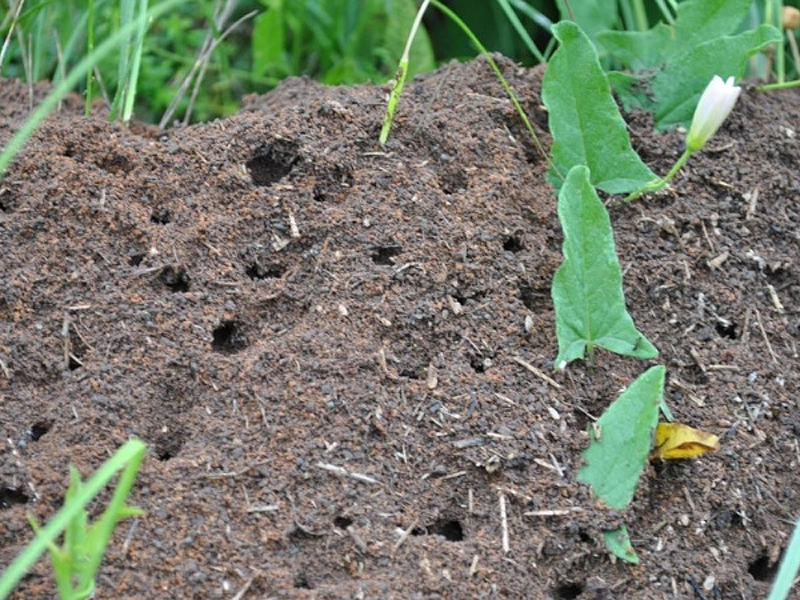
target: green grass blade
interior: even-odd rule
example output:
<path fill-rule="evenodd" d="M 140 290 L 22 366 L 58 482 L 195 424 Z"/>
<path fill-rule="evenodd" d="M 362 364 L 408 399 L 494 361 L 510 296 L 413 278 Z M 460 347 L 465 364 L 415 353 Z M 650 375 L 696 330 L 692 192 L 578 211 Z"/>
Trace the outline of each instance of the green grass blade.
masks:
<path fill-rule="evenodd" d="M 133 46 L 131 50 L 132 58 L 130 72 L 126 74 L 126 78 L 124 88 L 126 93 L 123 104 L 122 115 L 122 122 L 128 123 L 132 115 L 136 93 L 144 41 L 144 36 L 147 26 L 147 10 L 148 0 L 140 0 L 136 20 L 137 25 L 134 32 L 134 37 Z"/>
<path fill-rule="evenodd" d="M 57 512 L 40 532 L 4 572 L 0 580 L 0 598 L 5 598 L 44 552 L 83 510 L 87 505 L 111 480 L 117 472 L 129 465 L 139 465 L 146 452 L 146 446 L 142 441 L 134 439 L 124 444 L 114 455 L 99 468 L 96 472 L 64 506 Z M 124 483 L 121 476 L 118 488 Z"/>
<path fill-rule="evenodd" d="M 793 585 L 795 577 L 800 567 L 800 520 L 795 527 L 789 544 L 785 552 L 768 598 L 768 600 L 783 600 L 788 597 Z"/>
<path fill-rule="evenodd" d="M 5 146 L 0 154 L 0 181 L 11 162 L 42 121 L 54 110 L 60 100 L 74 88 L 77 84 L 96 63 L 115 49 L 133 32 L 134 28 L 138 26 L 138 22 L 129 22 L 96 47 L 93 53 L 86 56 L 80 61 L 42 102 L 34 110 L 20 129 Z M 150 11 L 147 18 L 151 21 L 157 19 L 183 0 L 166 0 L 154 6 Z"/>
<path fill-rule="evenodd" d="M 395 83 L 391 91 L 386 113 L 379 137 L 379 143 L 383 146 L 386 142 L 390 133 L 395 113 L 408 71 L 409 57 L 414 38 L 421 24 L 422 18 L 429 4 L 430 0 L 424 0 L 420 7 L 414 20 L 405 45 L 397 70 L 395 77 Z"/>
<path fill-rule="evenodd" d="M 508 0 L 497 0 L 500 6 L 517 33 L 533 56 L 540 62 L 545 62 L 545 58 L 534 42 L 523 25 L 521 21 L 510 5 Z"/>

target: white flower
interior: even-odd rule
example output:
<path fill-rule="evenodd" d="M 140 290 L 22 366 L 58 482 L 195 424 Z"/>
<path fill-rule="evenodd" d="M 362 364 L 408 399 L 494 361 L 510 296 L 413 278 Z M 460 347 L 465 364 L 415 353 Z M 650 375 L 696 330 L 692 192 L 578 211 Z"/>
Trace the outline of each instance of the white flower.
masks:
<path fill-rule="evenodd" d="M 695 110 L 690 129 L 687 135 L 686 144 L 688 152 L 694 152 L 703 148 L 706 143 L 716 132 L 732 110 L 741 92 L 741 87 L 733 85 L 735 79 L 731 76 L 724 82 L 721 77 L 715 75 L 702 94 Z"/>

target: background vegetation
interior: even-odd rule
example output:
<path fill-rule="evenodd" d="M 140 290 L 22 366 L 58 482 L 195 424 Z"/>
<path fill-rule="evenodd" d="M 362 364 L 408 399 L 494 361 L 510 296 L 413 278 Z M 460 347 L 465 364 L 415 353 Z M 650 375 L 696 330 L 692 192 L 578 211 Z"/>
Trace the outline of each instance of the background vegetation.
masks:
<path fill-rule="evenodd" d="M 245 93 L 265 93 L 288 75 L 308 75 L 330 84 L 386 81 L 392 77 L 418 4 L 417 0 L 199 0 L 181 3 L 150 25 L 143 41 L 134 115 L 139 119 L 169 125 L 178 120 L 186 122 L 202 121 L 236 112 Z M 124 20 L 125 5 L 148 4 L 137 0 L 0 0 L 0 35 L 5 43 L 0 54 L 0 76 L 35 81 L 62 79 L 93 45 L 111 36 Z M 519 36 L 499 1 L 449 0 L 444 2 L 460 16 L 486 46 L 529 66 L 538 61 L 530 46 Z M 411 54 L 411 73 L 429 71 L 447 60 L 472 58 L 476 53 L 467 37 L 441 13 L 430 8 Z M 565 0 L 505 0 L 530 35 L 540 55 L 547 56 L 553 45 L 549 27 L 567 7 Z M 660 20 L 663 7 L 675 5 L 678 0 L 618 0 L 619 29 L 641 29 Z M 120 55 L 115 52 L 106 57 L 93 72 L 91 98 L 104 96 L 110 105 L 124 76 L 119 73 Z M 759 21 L 780 2 L 755 0 L 751 19 Z M 78 91 L 85 92 L 87 82 Z"/>

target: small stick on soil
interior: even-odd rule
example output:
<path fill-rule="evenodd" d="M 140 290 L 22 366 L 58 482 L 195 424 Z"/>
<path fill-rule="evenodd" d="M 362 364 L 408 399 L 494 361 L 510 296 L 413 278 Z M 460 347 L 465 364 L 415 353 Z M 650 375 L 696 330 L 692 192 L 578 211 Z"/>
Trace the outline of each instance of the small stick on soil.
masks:
<path fill-rule="evenodd" d="M 0 360 L 0 369 L 3 373 L 7 380 L 11 381 L 11 374 L 9 369 L 5 362 L 1 359 Z"/>
<path fill-rule="evenodd" d="M 747 221 L 751 220 L 754 216 L 756 209 L 757 202 L 759 197 L 759 188 L 755 188 L 752 192 L 746 193 L 744 195 L 745 199 L 749 200 L 749 205 L 746 214 L 745 220 Z"/>
<path fill-rule="evenodd" d="M 352 524 L 345 529 L 351 538 L 358 552 L 364 555 L 368 553 L 368 547 L 366 543 Z"/>
<path fill-rule="evenodd" d="M 526 369 L 556 389 L 561 389 L 562 387 L 560 384 L 548 376 L 536 367 L 522 359 L 518 357 L 512 357 L 512 360 Z"/>
<path fill-rule="evenodd" d="M 379 484 L 379 481 L 367 475 L 349 471 L 342 467 L 327 463 L 321 463 L 321 462 L 316 465 L 317 467 L 343 477 L 349 477 L 366 483 Z"/>
<path fill-rule="evenodd" d="M 774 363 L 779 363 L 778 357 L 776 355 L 773 349 L 769 340 L 761 319 L 760 315 L 760 311 L 756 308 L 754 308 L 758 325 L 765 343 L 772 359 Z"/>
<path fill-rule="evenodd" d="M 127 534 L 122 547 L 122 555 L 127 556 L 128 551 L 134 535 L 139 523 L 139 519 L 135 519 L 132 523 Z"/>
<path fill-rule="evenodd" d="M 290 210 L 288 216 L 290 227 L 290 234 L 292 238 L 296 239 L 301 237 L 294 215 Z"/>
<path fill-rule="evenodd" d="M 496 486 L 494 489 L 499 493 L 506 493 L 515 498 L 520 499 L 525 503 L 529 503 L 533 501 L 533 497 L 513 489 L 509 487 L 503 486 Z"/>
<path fill-rule="evenodd" d="M 417 525 L 418 523 L 418 517 L 411 524 L 408 528 L 402 531 L 400 537 L 395 545 L 392 550 L 392 555 L 393 557 Z"/>
<path fill-rule="evenodd" d="M 714 245 L 708 233 L 704 220 L 700 218 L 700 222 L 702 229 L 704 237 L 711 250 L 711 254 L 716 254 L 716 250 Z"/>
<path fill-rule="evenodd" d="M 523 516 L 540 517 L 565 516 L 578 512 L 583 512 L 584 509 L 579 507 L 569 507 L 571 508 L 563 509 L 541 510 L 524 512 Z"/>
<path fill-rule="evenodd" d="M 499 494 L 499 504 L 501 521 L 502 539 L 502 546 L 504 554 L 508 554 L 510 550 L 509 537 L 508 524 L 506 506 L 506 496 L 501 492 Z"/>
<path fill-rule="evenodd" d="M 474 555 L 469 571 L 468 576 L 470 577 L 474 576 L 477 572 L 478 563 L 479 559 L 479 555 Z"/>
<path fill-rule="evenodd" d="M 70 318 L 69 314 L 65 312 L 62 326 L 63 348 L 63 365 L 65 371 L 69 370 L 70 358 L 70 340 L 69 336 Z"/>
<path fill-rule="evenodd" d="M 249 589 L 256 577 L 254 576 L 250 578 L 231 600 L 241 600 Z"/>

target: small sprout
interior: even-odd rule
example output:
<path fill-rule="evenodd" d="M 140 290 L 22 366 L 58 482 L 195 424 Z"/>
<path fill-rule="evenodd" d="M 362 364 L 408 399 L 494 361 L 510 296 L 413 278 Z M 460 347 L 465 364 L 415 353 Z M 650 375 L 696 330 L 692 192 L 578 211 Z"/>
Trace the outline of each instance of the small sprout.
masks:
<path fill-rule="evenodd" d="M 734 78 L 730 77 L 724 82 L 721 77 L 715 75 L 702 94 L 695 110 L 690 129 L 687 135 L 686 145 L 688 151 L 692 153 L 702 149 L 706 143 L 717 131 L 732 110 L 741 92 L 741 87 L 734 85 Z"/>

